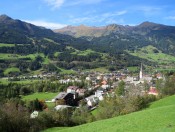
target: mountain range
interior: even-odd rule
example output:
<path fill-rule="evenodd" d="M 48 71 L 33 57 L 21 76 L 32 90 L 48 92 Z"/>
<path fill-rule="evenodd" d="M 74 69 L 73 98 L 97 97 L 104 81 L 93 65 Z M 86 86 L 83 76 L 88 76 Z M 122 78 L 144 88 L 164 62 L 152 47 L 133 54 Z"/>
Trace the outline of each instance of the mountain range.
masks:
<path fill-rule="evenodd" d="M 77 26 L 68 26 L 61 29 L 55 30 L 54 31 L 54 32 L 63 34 L 70 35 L 77 38 L 85 38 L 85 39 L 90 41 L 94 44 L 99 44 L 99 42 L 102 46 L 103 44 L 108 45 L 115 44 L 119 46 L 118 44 L 123 42 L 123 41 L 127 42 L 131 41 L 135 41 L 132 43 L 136 43 L 132 46 L 136 47 L 140 46 L 142 47 L 146 45 L 152 45 L 156 47 L 166 53 L 169 53 L 175 55 L 174 51 L 175 49 L 175 28 L 174 26 L 170 26 L 159 24 L 158 24 L 151 22 L 144 22 L 139 25 L 135 26 L 130 26 L 126 25 L 126 26 L 114 24 L 109 25 L 101 27 L 91 27 L 83 25 Z M 128 47 L 132 47 L 130 46 L 125 46 Z"/>
<path fill-rule="evenodd" d="M 153 46 L 153 52 L 157 52 L 173 56 L 169 58 L 175 57 L 175 27 L 166 25 L 158 24 L 151 22 L 144 22 L 138 25 L 134 26 L 111 24 L 106 26 L 100 27 L 92 27 L 83 25 L 77 26 L 68 26 L 61 29 L 55 30 L 47 29 L 43 27 L 36 26 L 32 24 L 24 22 L 20 20 L 15 20 L 6 15 L 0 15 L 0 43 L 9 44 L 23 44 L 23 47 L 17 45 L 16 48 L 12 47 L 8 47 L 0 46 L 0 53 L 14 53 L 23 54 L 34 54 L 37 52 L 44 53 L 44 55 L 49 57 L 50 60 L 49 63 L 57 64 L 57 68 L 58 67 L 69 69 L 77 67 L 88 67 L 92 68 L 104 66 L 111 66 L 116 67 L 116 65 L 120 67 L 131 66 L 135 66 L 144 61 L 148 64 L 150 59 L 144 58 L 144 59 L 139 56 L 133 56 L 136 51 L 143 51 L 144 47 Z"/>

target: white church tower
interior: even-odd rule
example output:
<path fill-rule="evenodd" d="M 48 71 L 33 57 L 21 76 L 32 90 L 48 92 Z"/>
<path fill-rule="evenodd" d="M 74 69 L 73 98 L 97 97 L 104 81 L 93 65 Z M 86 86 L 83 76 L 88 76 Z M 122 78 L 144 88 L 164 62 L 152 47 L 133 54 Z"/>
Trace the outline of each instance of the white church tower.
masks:
<path fill-rule="evenodd" d="M 139 79 L 142 79 L 143 77 L 143 73 L 142 62 L 141 65 L 139 76 Z"/>

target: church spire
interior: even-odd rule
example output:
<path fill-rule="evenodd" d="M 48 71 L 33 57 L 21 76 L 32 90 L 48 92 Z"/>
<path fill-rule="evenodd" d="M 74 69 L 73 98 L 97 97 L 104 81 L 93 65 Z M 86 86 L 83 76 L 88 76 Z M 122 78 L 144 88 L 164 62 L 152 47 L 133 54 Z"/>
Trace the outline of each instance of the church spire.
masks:
<path fill-rule="evenodd" d="M 143 78 L 143 71 L 142 62 L 141 65 L 139 77 L 140 79 Z"/>

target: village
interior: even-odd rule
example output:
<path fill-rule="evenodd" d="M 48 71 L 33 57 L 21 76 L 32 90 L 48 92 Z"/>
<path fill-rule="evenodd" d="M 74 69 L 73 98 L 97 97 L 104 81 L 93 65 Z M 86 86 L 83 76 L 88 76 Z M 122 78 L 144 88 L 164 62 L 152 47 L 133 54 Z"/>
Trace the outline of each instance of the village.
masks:
<path fill-rule="evenodd" d="M 149 75 L 144 73 L 143 68 L 141 63 L 140 71 L 137 76 L 130 76 L 128 70 L 123 70 L 121 73 L 121 71 L 103 74 L 99 72 L 84 73 L 80 73 L 80 76 L 84 76 L 87 87 L 79 87 L 75 85 L 69 86 L 68 86 L 66 90 L 61 92 L 51 100 L 45 100 L 46 103 L 55 103 L 55 105 L 54 109 L 56 110 L 60 110 L 66 108 L 74 107 L 79 108 L 82 104 L 83 103 L 90 111 L 95 109 L 98 107 L 98 103 L 104 99 L 106 97 L 114 96 L 115 92 L 118 87 L 118 85 L 121 81 L 124 82 L 124 90 L 125 94 L 128 94 L 134 96 L 140 95 L 141 96 L 147 94 L 153 95 L 157 96 L 159 94 L 157 88 L 156 90 L 156 86 L 155 81 L 159 79 L 164 79 L 163 75 L 161 73 L 157 73 L 153 75 Z M 82 80 L 76 76 L 70 75 L 65 79 L 58 79 L 59 83 L 66 84 L 70 83 L 71 82 L 79 82 L 79 84 Z M 32 114 L 33 119 L 36 116 L 38 112 L 34 111 Z M 44 76 L 40 76 L 40 78 L 43 78 Z M 45 74 L 45 77 L 49 77 L 47 76 Z"/>

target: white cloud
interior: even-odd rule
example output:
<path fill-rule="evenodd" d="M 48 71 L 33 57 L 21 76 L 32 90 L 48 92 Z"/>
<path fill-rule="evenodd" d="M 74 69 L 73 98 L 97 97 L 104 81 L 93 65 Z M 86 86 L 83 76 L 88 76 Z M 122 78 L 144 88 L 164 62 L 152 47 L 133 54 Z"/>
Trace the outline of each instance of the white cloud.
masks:
<path fill-rule="evenodd" d="M 64 4 L 65 0 L 43 0 L 50 6 L 52 6 L 52 9 L 55 9 L 60 7 Z"/>
<path fill-rule="evenodd" d="M 131 8 L 132 10 L 142 12 L 145 14 L 143 15 L 150 16 L 160 14 L 162 9 L 161 7 L 149 6 L 135 6 Z"/>
<path fill-rule="evenodd" d="M 81 4 L 82 5 L 93 4 L 97 4 L 102 2 L 103 1 L 105 0 L 75 0 L 73 1 L 72 1 L 67 5 L 71 6 L 80 5 Z"/>
<path fill-rule="evenodd" d="M 105 22 L 108 24 L 124 24 L 125 23 L 124 19 L 110 19 Z"/>
<path fill-rule="evenodd" d="M 173 20 L 175 20 L 175 16 L 170 16 L 166 17 L 166 19 Z"/>
<path fill-rule="evenodd" d="M 84 17 L 75 18 L 71 18 L 70 21 L 70 22 L 75 23 L 81 24 L 84 23 L 88 23 L 86 22 L 91 23 L 103 23 L 101 22 L 108 23 L 124 23 L 123 20 L 118 18 L 118 17 L 127 13 L 127 12 L 126 10 L 122 10 L 124 11 L 112 12 L 104 13 L 100 15 L 90 15 L 90 14 Z"/>
<path fill-rule="evenodd" d="M 57 29 L 62 28 L 68 25 L 65 24 L 55 23 L 43 21 L 41 20 L 23 20 L 26 22 L 33 24 L 37 26 L 40 26 L 45 27 L 51 29 Z"/>
<path fill-rule="evenodd" d="M 125 10 L 121 11 L 120 11 L 115 14 L 117 15 L 120 16 L 118 15 L 123 15 L 127 13 L 127 11 Z"/>
<path fill-rule="evenodd" d="M 111 17 L 120 16 L 126 14 L 128 12 L 125 10 L 121 11 L 120 11 L 112 13 L 106 13 L 102 14 L 102 17 L 109 18 L 107 17 Z"/>

